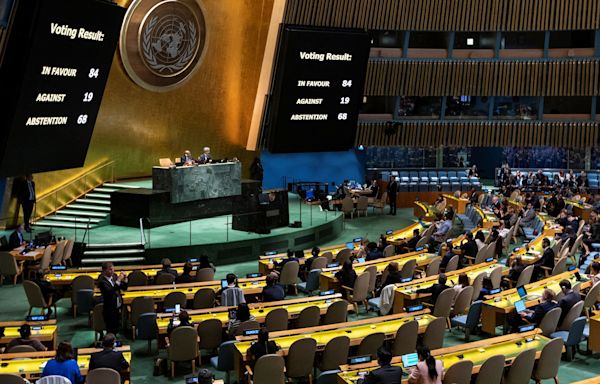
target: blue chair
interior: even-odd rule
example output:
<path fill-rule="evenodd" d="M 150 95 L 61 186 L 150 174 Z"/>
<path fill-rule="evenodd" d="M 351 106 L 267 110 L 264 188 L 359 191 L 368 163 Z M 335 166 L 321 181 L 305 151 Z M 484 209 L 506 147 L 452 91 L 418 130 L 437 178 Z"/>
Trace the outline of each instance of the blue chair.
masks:
<path fill-rule="evenodd" d="M 234 363 L 235 359 L 235 346 L 236 340 L 228 341 L 221 344 L 218 348 L 218 355 L 211 358 L 210 363 L 213 368 L 221 372 L 226 372 L 226 383 L 230 383 L 230 371 L 234 371 L 235 367 Z"/>
<path fill-rule="evenodd" d="M 574 356 L 577 351 L 579 345 L 583 338 L 584 331 L 586 323 L 586 316 L 581 316 L 574 320 L 570 327 L 569 331 L 558 331 L 551 334 L 549 338 L 562 338 L 565 343 L 566 353 L 566 361 L 572 361 Z"/>
<path fill-rule="evenodd" d="M 318 377 L 316 381 L 316 384 L 336 384 L 338 383 L 337 378 L 339 372 L 342 372 L 339 370 L 329 370 L 321 373 Z"/>
<path fill-rule="evenodd" d="M 156 313 L 142 313 L 139 318 L 137 323 L 136 330 L 136 338 L 140 340 L 148 340 L 148 354 L 152 353 L 151 352 L 151 346 L 152 340 L 157 340 L 157 345 L 158 343 L 158 334 L 157 317 Z"/>
<path fill-rule="evenodd" d="M 82 314 L 89 315 L 94 306 L 94 289 L 81 289 L 76 293 L 77 297 L 77 314 Z"/>
<path fill-rule="evenodd" d="M 319 283 L 321 271 L 320 269 L 312 269 L 308 274 L 306 282 L 302 282 L 296 285 L 300 291 L 310 295 L 313 292 L 319 289 Z"/>
<path fill-rule="evenodd" d="M 475 330 L 478 327 L 481 313 L 482 301 L 478 300 L 471 304 L 467 315 L 462 315 L 456 316 L 451 319 L 451 325 L 459 327 L 463 327 L 465 331 L 465 341 L 469 342 L 471 332 Z"/>

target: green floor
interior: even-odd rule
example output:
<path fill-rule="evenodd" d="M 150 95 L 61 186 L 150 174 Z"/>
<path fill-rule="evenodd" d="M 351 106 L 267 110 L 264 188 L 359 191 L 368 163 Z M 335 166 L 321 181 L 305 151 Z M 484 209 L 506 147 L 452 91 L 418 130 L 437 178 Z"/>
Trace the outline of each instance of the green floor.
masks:
<path fill-rule="evenodd" d="M 399 228 L 409 225 L 414 220 L 411 209 L 403 209 L 398 211 L 398 216 L 382 215 L 376 215 L 346 220 L 344 234 L 329 243 L 340 243 L 352 238 L 362 236 L 367 236 L 373 240 L 388 229 Z M 178 376 L 174 379 L 152 376 L 154 358 L 159 355 L 164 356 L 164 351 L 152 356 L 145 355 L 147 344 L 143 341 L 133 342 L 125 339 L 126 344 L 131 344 L 133 352 L 132 377 L 133 384 L 152 383 L 183 383 L 183 376 L 190 373 L 190 367 L 182 363 L 177 369 Z M 77 347 L 87 347 L 94 341 L 94 332 L 88 329 L 87 319 L 80 317 L 74 320 L 70 314 L 70 299 L 63 299 L 58 302 L 59 310 L 59 340 L 70 340 Z M 0 288 L 0 317 L 0 321 L 18 320 L 24 317 L 28 308 L 27 301 L 22 287 L 19 283 L 16 287 L 6 285 Z M 559 374 L 560 383 L 569 383 L 600 375 L 600 364 L 597 355 L 591 356 L 584 356 L 578 355 L 574 362 L 562 362 Z M 257 264 L 255 260 L 233 265 L 219 266 L 217 273 L 217 278 L 223 277 L 226 273 L 233 272 L 239 275 L 257 271 Z M 447 333 L 445 345 L 450 346 L 463 342 L 462 335 L 457 331 Z M 360 318 L 351 314 L 349 320 Z M 221 374 L 217 373 L 217 377 L 225 377 Z M 478 340 L 475 335 L 472 340 Z M 202 360 L 206 363 L 208 359 Z"/>

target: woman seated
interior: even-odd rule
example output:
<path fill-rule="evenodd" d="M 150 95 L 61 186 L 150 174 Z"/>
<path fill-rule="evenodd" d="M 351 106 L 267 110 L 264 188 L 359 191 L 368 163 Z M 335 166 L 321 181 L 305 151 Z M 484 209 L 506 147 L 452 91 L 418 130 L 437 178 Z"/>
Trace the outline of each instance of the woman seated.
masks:
<path fill-rule="evenodd" d="M 230 313 L 231 318 L 230 318 L 228 326 L 228 332 L 231 337 L 234 337 L 238 335 L 238 329 L 241 324 L 247 321 L 254 321 L 255 317 L 251 315 L 248 305 L 245 303 L 240 303 L 236 311 Z"/>
<path fill-rule="evenodd" d="M 253 367 L 257 360 L 261 357 L 267 354 L 272 354 L 277 352 L 279 348 L 274 341 L 269 341 L 269 334 L 267 329 L 263 327 L 260 331 L 258 335 L 258 340 L 252 344 L 248 350 L 247 355 L 247 360 L 251 363 L 251 367 Z"/>
<path fill-rule="evenodd" d="M 84 382 L 84 378 L 82 376 L 77 361 L 72 357 L 74 356 L 72 347 L 69 342 L 61 342 L 57 348 L 55 358 L 51 360 L 47 361 L 42 373 L 41 377 L 56 375 L 69 379 L 72 384 L 80 384 Z"/>
<path fill-rule="evenodd" d="M 417 346 L 417 352 L 419 360 L 416 366 L 410 368 L 408 382 L 411 384 L 442 384 L 442 379 L 444 371 L 443 364 L 441 360 L 436 359 L 432 356 L 428 347 L 424 345 Z"/>

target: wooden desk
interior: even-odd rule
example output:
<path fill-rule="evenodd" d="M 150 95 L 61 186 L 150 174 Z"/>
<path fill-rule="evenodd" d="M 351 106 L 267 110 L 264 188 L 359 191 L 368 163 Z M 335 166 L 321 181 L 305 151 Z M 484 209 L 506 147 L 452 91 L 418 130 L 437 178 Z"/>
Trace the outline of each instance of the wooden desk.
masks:
<path fill-rule="evenodd" d="M 598 314 L 589 318 L 589 329 L 590 333 L 588 343 L 590 350 L 596 352 L 600 352 L 600 314 Z"/>
<path fill-rule="evenodd" d="M 396 245 L 400 245 L 405 243 L 409 240 L 413 238 L 413 231 L 418 228 L 421 233 L 425 227 L 419 222 L 417 222 L 402 229 L 395 231 L 389 235 L 386 236 L 386 241 L 390 244 Z"/>
<path fill-rule="evenodd" d="M 431 295 L 427 293 L 417 293 L 417 289 L 423 289 L 431 287 L 438 279 L 439 274 L 419 279 L 413 281 L 396 285 L 397 287 L 394 292 L 393 309 L 393 313 L 399 313 L 403 312 L 405 307 L 415 304 L 417 300 L 429 298 Z M 494 269 L 499 266 L 503 268 L 503 275 L 508 274 L 509 268 L 502 264 L 499 264 L 495 261 L 471 266 L 450 272 L 446 274 L 448 280 L 446 284 L 450 286 L 455 286 L 458 282 L 458 275 L 465 273 L 471 282 L 481 273 L 489 273 Z"/>
<path fill-rule="evenodd" d="M 545 238 L 549 238 L 551 246 L 552 246 L 554 242 L 554 235 L 553 231 L 546 231 L 545 231 L 527 244 L 517 249 L 517 251 L 513 251 L 509 257 L 509 264 L 512 264 L 512 261 L 518 256 L 520 256 L 524 264 L 528 265 L 537 262 L 542 256 L 544 251 L 542 247 L 542 243 Z"/>
<path fill-rule="evenodd" d="M 596 376 L 589 379 L 584 380 L 575 382 L 571 384 L 600 384 L 600 376 Z"/>
<path fill-rule="evenodd" d="M 123 292 L 123 305 L 129 305 L 137 297 L 151 297 L 156 302 L 162 302 L 167 295 L 172 292 L 181 292 L 185 293 L 188 300 L 191 300 L 199 289 L 206 288 L 210 288 L 218 292 L 221 288 L 221 281 L 209 281 L 207 282 L 200 282 L 180 284 L 173 284 L 149 286 L 140 286 L 132 287 Z M 263 277 L 248 279 L 238 279 L 238 285 L 243 291 L 245 295 L 257 295 L 261 293 L 266 284 L 264 275 Z"/>
<path fill-rule="evenodd" d="M 37 339 L 50 350 L 56 349 L 57 341 L 57 329 L 56 320 L 49 320 L 47 321 L 35 321 L 31 322 L 23 321 L 0 322 L 0 327 L 4 327 L 4 336 L 0 338 L 0 346 L 5 347 L 14 339 L 20 337 L 19 328 L 24 324 L 29 324 L 32 328 L 31 333 L 31 337 Z M 34 329 L 38 327 L 42 329 Z"/>
<path fill-rule="evenodd" d="M 400 270 L 404 264 L 410 260 L 416 259 L 417 267 L 427 265 L 433 260 L 439 258 L 438 254 L 428 253 L 424 250 L 420 251 L 407 253 L 406 254 L 396 255 L 385 258 L 378 259 L 361 263 L 354 263 L 353 267 L 358 276 L 371 266 L 376 266 L 378 275 L 379 273 L 380 275 L 391 262 L 397 262 Z M 339 271 L 343 267 L 340 266 L 336 267 L 323 269 L 320 275 L 320 291 L 334 290 L 338 291 L 342 288 L 339 282 L 335 277 L 335 273 Z"/>
<path fill-rule="evenodd" d="M 419 201 L 415 201 L 414 204 L 413 210 L 413 214 L 415 217 L 420 218 L 424 221 L 432 221 L 436 218 L 434 213 L 430 208 L 428 204 Z"/>
<path fill-rule="evenodd" d="M 506 326 L 506 316 L 510 313 L 514 312 L 514 302 L 521 299 L 517 292 L 516 287 L 502 292 L 496 295 L 487 296 L 482 306 L 482 331 L 494 336 L 496 335 L 496 326 L 501 325 Z M 528 295 L 537 297 L 531 297 L 532 300 L 523 299 L 527 308 L 533 307 L 541 302 L 541 295 L 546 287 L 557 293 L 561 291 L 559 284 L 561 280 L 565 279 L 570 281 L 573 286 L 577 283 L 575 275 L 576 270 L 570 271 L 525 285 Z M 587 281 L 581 283 L 581 288 L 583 289 L 591 285 L 591 281 Z"/>
<path fill-rule="evenodd" d="M 482 220 L 480 225 L 484 228 L 492 228 L 500 225 L 499 219 L 498 218 L 493 212 L 489 211 L 485 211 L 479 207 L 475 206 L 474 207 L 474 208 L 481 218 Z"/>
<path fill-rule="evenodd" d="M 42 372 L 46 362 L 54 358 L 56 353 L 55 351 L 47 351 L 43 352 L 14 353 L 4 354 L 0 354 L 0 361 L 7 366 L 0 366 L 0 373 L 9 373 L 16 374 L 28 380 L 36 380 L 40 378 Z M 92 353 L 101 351 L 103 349 L 89 348 L 79 348 L 77 361 L 82 375 L 87 375 L 89 365 L 90 357 Z M 123 352 L 124 357 L 130 364 L 130 368 L 125 372 L 120 372 L 123 378 L 128 379 L 131 371 L 132 356 L 129 346 L 124 346 L 117 349 Z M 12 360 L 25 358 L 27 360 Z"/>
<path fill-rule="evenodd" d="M 11 250 L 10 253 L 18 261 L 28 261 L 28 262 L 40 260 L 43 256 L 46 247 L 40 248 L 36 248 L 24 254 L 21 252 L 26 248 L 22 246 Z M 54 252 L 57 245 L 53 244 L 48 246 L 52 247 L 52 252 Z"/>
<path fill-rule="evenodd" d="M 497 355 L 505 355 L 505 366 L 510 366 L 518 354 L 527 349 L 535 348 L 536 352 L 536 359 L 539 359 L 542 348 L 551 340 L 541 334 L 541 330 L 537 329 L 536 330 L 520 334 L 512 334 L 478 341 L 435 350 L 430 353 L 442 362 L 445 370 L 461 360 L 469 360 L 473 362 L 473 367 L 472 374 L 477 374 L 484 362 L 492 356 Z M 339 368 L 343 371 L 338 374 L 338 383 L 343 384 L 355 384 L 359 377 L 378 367 L 378 363 L 375 361 L 369 363 L 349 366 L 345 364 Z M 408 370 L 402 365 L 401 356 L 395 356 L 392 361 L 392 365 L 401 367 L 406 371 Z M 403 379 L 402 383 L 408 383 L 408 379 Z M 528 337 L 533 339 L 527 342 Z M 516 345 L 518 341 L 522 345 Z M 462 358 L 458 357 L 462 354 Z"/>
<path fill-rule="evenodd" d="M 468 199 L 457 197 L 451 194 L 443 194 L 443 196 L 447 201 L 447 205 L 451 205 L 454 207 L 455 213 L 462 214 L 466 213 L 466 207 L 470 202 L 470 200 Z"/>
<path fill-rule="evenodd" d="M 578 216 L 587 222 L 589 222 L 590 215 L 593 209 L 591 205 L 586 203 L 581 203 L 571 200 L 569 200 L 565 199 L 565 203 L 572 206 L 574 215 Z"/>

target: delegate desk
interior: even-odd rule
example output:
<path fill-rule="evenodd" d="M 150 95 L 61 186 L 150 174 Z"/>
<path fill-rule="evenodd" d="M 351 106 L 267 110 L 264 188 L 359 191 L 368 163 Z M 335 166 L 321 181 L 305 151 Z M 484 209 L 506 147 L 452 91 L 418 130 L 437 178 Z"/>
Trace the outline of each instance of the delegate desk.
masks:
<path fill-rule="evenodd" d="M 79 276 L 89 276 L 95 280 L 99 279 L 101 272 L 101 268 L 97 267 L 91 267 L 85 268 L 59 270 L 52 270 L 44 276 L 46 280 L 50 282 L 54 286 L 61 286 L 70 285 L 75 278 Z M 128 274 L 134 271 L 140 271 L 146 274 L 151 279 L 155 277 L 157 272 L 162 269 L 162 265 L 149 265 L 145 266 L 115 266 L 115 274 L 119 274 L 122 272 Z M 175 263 L 170 267 L 175 270 L 182 275 L 184 263 Z M 193 263 L 193 270 L 196 270 L 198 265 L 197 263 Z"/>
<path fill-rule="evenodd" d="M 502 292 L 496 295 L 487 296 L 482 306 L 482 331 L 491 335 L 496 335 L 496 326 L 503 325 L 506 327 L 506 319 L 508 314 L 514 312 L 514 302 L 521 300 L 517 292 L 516 287 Z M 541 302 L 541 296 L 544 289 L 548 288 L 558 294 L 561 290 L 558 282 L 564 279 L 569 280 L 573 286 L 578 282 L 575 275 L 578 270 L 576 270 L 566 272 L 532 283 L 525 285 L 528 296 L 523 299 L 527 308 L 533 307 Z M 591 285 L 591 281 L 586 281 L 581 284 L 580 289 L 585 289 Z"/>
<path fill-rule="evenodd" d="M 217 198 L 241 195 L 241 162 L 226 162 L 228 163 L 205 164 L 201 165 L 174 167 L 153 167 L 152 175 L 153 177 L 153 189 L 166 191 L 170 192 L 170 199 L 171 203 L 178 203 Z"/>
<path fill-rule="evenodd" d="M 14 339 L 20 337 L 19 328 L 24 324 L 29 324 L 31 327 L 31 334 L 32 338 L 36 338 L 50 350 L 55 350 L 57 343 L 57 329 L 56 320 L 49 320 L 47 321 L 34 321 L 30 322 L 24 321 L 0 322 L 0 328 L 4 329 L 2 336 L 0 336 L 0 346 L 5 347 Z"/>
<path fill-rule="evenodd" d="M 591 351 L 596 352 L 600 352 L 600 314 L 596 314 L 596 315 L 589 318 L 589 332 L 588 347 Z"/>
<path fill-rule="evenodd" d="M 573 200 L 569 200 L 565 199 L 565 203 L 566 205 L 570 205 L 572 206 L 573 214 L 579 217 L 587 222 L 589 222 L 590 215 L 593 210 L 593 209 L 592 205 L 585 203 L 578 202 Z"/>
<path fill-rule="evenodd" d="M 500 225 L 499 219 L 498 218 L 492 211 L 484 210 L 478 206 L 474 206 L 475 211 L 476 211 L 481 218 L 482 220 L 480 225 L 484 228 L 492 228 Z"/>
<path fill-rule="evenodd" d="M 367 268 L 374 265 L 377 269 L 377 274 L 381 274 L 391 262 L 397 262 L 400 270 L 404 264 L 410 260 L 416 260 L 417 267 L 421 267 L 425 266 L 435 259 L 439 258 L 438 254 L 429 253 L 424 250 L 420 251 L 387 257 L 361 263 L 354 263 L 353 268 L 358 275 L 364 273 Z M 320 291 L 334 290 L 338 291 L 342 288 L 339 282 L 335 277 L 335 273 L 341 270 L 341 266 L 323 269 L 320 275 Z"/>
<path fill-rule="evenodd" d="M 55 351 L 46 351 L 42 352 L 13 353 L 0 354 L 0 374 L 16 374 L 28 380 L 33 381 L 39 379 L 47 361 L 53 359 L 56 353 Z M 92 353 L 101 351 L 103 349 L 89 348 L 80 348 L 78 351 L 77 361 L 80 371 L 83 376 L 87 375 L 89 365 L 90 357 Z M 129 362 L 130 366 L 128 370 L 121 372 L 121 377 L 125 379 L 129 379 L 132 361 L 130 347 L 128 346 L 123 346 L 117 349 L 123 352 L 125 359 Z"/>
<path fill-rule="evenodd" d="M 462 214 L 466 213 L 466 207 L 470 202 L 470 200 L 465 198 L 459 197 L 449 194 L 443 194 L 443 196 L 447 201 L 447 205 L 451 205 L 454 207 L 455 213 Z"/>
<path fill-rule="evenodd" d="M 413 211 L 413 215 L 418 218 L 420 218 L 425 221 L 434 221 L 435 219 L 435 214 L 431 207 L 427 204 L 419 201 L 415 201 L 414 204 Z"/>
<path fill-rule="evenodd" d="M 393 313 L 399 313 L 404 311 L 404 308 L 413 304 L 420 299 L 428 298 L 432 295 L 428 293 L 417 293 L 417 290 L 429 288 L 435 283 L 437 283 L 439 275 L 434 275 L 425 278 L 414 280 L 410 282 L 398 284 L 394 292 L 393 305 Z M 485 273 L 489 274 L 492 270 L 498 267 L 502 267 L 503 275 L 508 274 L 509 268 L 502 264 L 500 264 L 495 261 L 494 261 L 471 266 L 450 272 L 446 274 L 447 278 L 447 285 L 451 287 L 457 284 L 459 275 L 465 273 L 471 283 L 480 273 Z"/>
<path fill-rule="evenodd" d="M 573 384 L 600 384 L 600 376 L 596 376 L 585 380 L 579 381 L 572 383 Z"/>
<path fill-rule="evenodd" d="M 540 358 L 543 347 L 551 340 L 541 334 L 541 330 L 537 329 L 532 331 L 518 334 L 512 334 L 444 348 L 431 351 L 432 356 L 442 361 L 445 370 L 447 370 L 456 363 L 462 360 L 468 360 L 473 362 L 473 367 L 472 374 L 478 374 L 484 362 L 491 357 L 495 355 L 501 355 L 505 356 L 505 366 L 510 366 L 515 358 L 523 351 L 529 349 L 536 349 L 536 360 Z M 358 380 L 370 371 L 379 367 L 376 361 L 368 363 L 348 366 L 344 365 L 340 367 L 342 372 L 338 373 L 338 384 L 356 384 Z M 392 365 L 402 367 L 405 372 L 409 371 L 402 365 L 401 356 L 395 356 L 392 361 Z M 402 383 L 408 383 L 408 379 L 403 379 Z"/>
<path fill-rule="evenodd" d="M 325 315 L 329 306 L 338 301 L 342 301 L 341 294 L 332 294 L 334 295 L 304 297 L 302 298 L 263 303 L 255 303 L 249 304 L 250 310 L 250 314 L 255 317 L 256 321 L 264 324 L 267 314 L 276 309 L 281 308 L 288 310 L 288 319 L 291 320 L 297 318 L 301 311 L 306 308 L 313 306 L 317 306 L 320 310 L 321 316 Z M 209 319 L 217 319 L 222 322 L 223 328 L 227 327 L 229 319 L 229 311 L 237 308 L 233 307 L 221 307 L 193 310 L 187 310 L 192 323 L 197 324 Z M 157 323 L 160 335 L 166 335 L 168 326 L 171 319 L 177 315 L 171 313 L 159 313 L 157 316 Z M 347 309 L 353 309 L 350 303 Z"/>
<path fill-rule="evenodd" d="M 173 284 L 149 286 L 139 286 L 131 287 L 122 294 L 123 300 L 123 304 L 129 306 L 134 299 L 138 297 L 151 297 L 157 303 L 161 303 L 170 292 L 181 292 L 185 293 L 188 300 L 192 300 L 195 294 L 199 289 L 206 288 L 212 289 L 216 292 L 221 290 L 221 281 L 209 281 L 207 282 L 200 282 L 180 284 Z M 266 284 L 264 275 L 263 277 L 244 279 L 238 279 L 238 285 L 243 291 L 245 296 L 255 296 L 261 293 Z"/>
<path fill-rule="evenodd" d="M 417 222 L 402 229 L 395 231 L 388 235 L 386 235 L 386 241 L 390 244 L 397 245 L 401 245 L 405 243 L 409 240 L 413 238 L 413 231 L 418 228 L 421 233 L 425 228 L 421 222 Z"/>
<path fill-rule="evenodd" d="M 512 264 L 512 261 L 518 256 L 520 256 L 524 264 L 528 265 L 537 262 L 542 256 L 544 251 L 542 247 L 542 243 L 545 238 L 549 239 L 552 247 L 554 240 L 554 233 L 551 231 L 544 231 L 544 232 L 528 243 L 519 248 L 512 252 L 509 258 L 509 263 Z"/>
<path fill-rule="evenodd" d="M 380 332 L 385 334 L 386 339 L 393 339 L 401 325 L 412 320 L 417 320 L 419 324 L 419 334 L 424 333 L 427 325 L 436 318 L 430 314 L 428 310 L 416 312 L 375 317 L 341 324 L 333 324 L 321 326 L 274 332 L 269 333 L 270 340 L 274 341 L 280 348 L 282 354 L 286 356 L 293 342 L 305 338 L 312 338 L 316 340 L 317 344 L 317 350 L 323 350 L 326 344 L 335 337 L 342 336 L 347 336 L 350 340 L 350 345 L 353 346 L 359 345 L 363 338 L 371 334 Z M 235 345 L 236 353 L 235 363 L 237 372 L 242 372 L 241 370 L 247 360 L 247 352 L 256 337 L 251 337 L 237 336 L 238 341 Z"/>
<path fill-rule="evenodd" d="M 40 260 L 42 258 L 45 251 L 46 247 L 42 247 L 31 249 L 27 252 L 23 253 L 26 247 L 22 246 L 14 249 L 9 253 L 18 261 L 25 261 L 29 262 L 36 261 Z M 52 252 L 56 249 L 56 244 L 51 244 Z"/>

